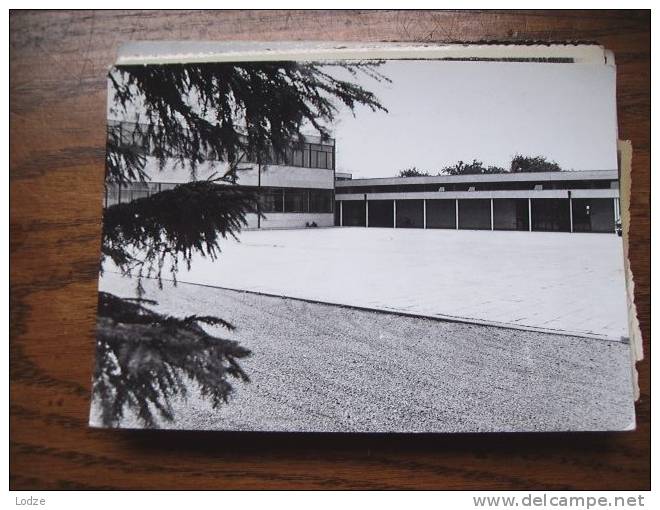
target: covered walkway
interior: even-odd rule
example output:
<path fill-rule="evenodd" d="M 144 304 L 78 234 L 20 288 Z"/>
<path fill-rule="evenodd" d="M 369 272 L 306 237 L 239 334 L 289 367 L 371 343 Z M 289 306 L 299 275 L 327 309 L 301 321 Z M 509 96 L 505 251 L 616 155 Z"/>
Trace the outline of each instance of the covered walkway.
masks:
<path fill-rule="evenodd" d="M 366 195 L 362 200 L 337 194 L 335 222 L 336 226 L 386 227 L 395 228 L 430 228 L 476 230 L 509 230 L 551 232 L 583 232 L 614 233 L 618 219 L 618 198 L 517 198 L 513 197 L 497 198 L 458 198 L 450 199 L 428 198 L 381 198 L 382 193 L 370 199 Z"/>

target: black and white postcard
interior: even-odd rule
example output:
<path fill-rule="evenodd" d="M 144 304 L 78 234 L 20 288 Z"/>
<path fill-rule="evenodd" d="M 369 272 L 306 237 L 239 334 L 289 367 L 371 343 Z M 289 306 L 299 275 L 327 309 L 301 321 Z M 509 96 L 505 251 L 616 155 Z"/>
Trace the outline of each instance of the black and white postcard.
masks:
<path fill-rule="evenodd" d="M 614 431 L 634 429 L 635 378 L 625 277 L 617 141 L 615 57 L 599 46 L 440 46 L 292 44 L 274 48 L 243 43 L 198 45 L 130 44 L 109 74 L 106 171 L 95 364 L 90 424 L 99 427 L 205 430 L 423 433 L 436 432 Z"/>

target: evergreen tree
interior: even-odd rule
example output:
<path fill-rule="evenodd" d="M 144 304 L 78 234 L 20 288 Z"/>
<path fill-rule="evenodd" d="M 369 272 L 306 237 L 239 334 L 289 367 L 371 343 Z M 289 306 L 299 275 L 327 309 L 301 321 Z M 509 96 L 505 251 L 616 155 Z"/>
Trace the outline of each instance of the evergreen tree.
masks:
<path fill-rule="evenodd" d="M 222 238 L 235 237 L 246 223 L 246 214 L 259 212 L 256 194 L 235 187 L 237 166 L 243 161 L 259 161 L 304 140 L 303 129 L 315 129 L 323 139 L 329 137 L 328 126 L 338 112 L 339 102 L 352 110 L 359 104 L 386 111 L 375 96 L 352 80 L 360 73 L 376 80 L 388 80 L 378 72 L 379 62 L 353 62 L 330 64 L 286 62 L 178 64 L 116 67 L 109 76 L 113 98 L 112 111 L 124 117 L 135 113 L 136 129 L 128 135 L 108 130 L 105 184 L 147 183 L 145 146 L 159 160 L 161 169 L 171 160 L 190 170 L 191 182 L 147 197 L 111 206 L 104 211 L 103 224 L 102 261 L 110 259 L 123 274 L 138 278 L 138 299 L 131 300 L 100 292 L 97 331 L 97 357 L 93 390 L 105 425 L 117 425 L 129 407 L 146 426 L 156 426 L 159 419 L 172 420 L 171 397 L 185 394 L 187 380 L 195 381 L 214 407 L 226 401 L 233 389 L 228 377 L 249 380 L 238 361 L 251 353 L 230 340 L 207 333 L 201 325 L 231 329 L 235 326 L 217 317 L 168 317 L 146 308 L 157 303 L 142 299 L 141 277 L 156 277 L 162 286 L 162 269 L 168 267 L 175 282 L 180 260 L 189 266 L 195 253 L 215 260 L 219 253 Z M 224 162 L 223 171 L 208 180 L 196 180 L 198 165 L 210 161 Z M 338 79 L 330 70 L 333 65 L 348 73 L 349 79 Z"/>

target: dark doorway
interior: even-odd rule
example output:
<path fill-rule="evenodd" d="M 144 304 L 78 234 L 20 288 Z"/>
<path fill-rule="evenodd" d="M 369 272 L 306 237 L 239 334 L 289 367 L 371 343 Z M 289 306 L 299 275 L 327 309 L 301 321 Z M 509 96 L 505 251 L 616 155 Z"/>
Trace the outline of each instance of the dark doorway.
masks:
<path fill-rule="evenodd" d="M 613 199 L 609 198 L 598 198 L 594 199 L 573 199 L 573 228 L 574 232 L 598 232 L 605 233 L 614 232 L 615 228 L 614 215 L 614 206 Z"/>
<path fill-rule="evenodd" d="M 336 226 L 340 226 L 340 201 L 335 201 L 334 216 L 334 225 Z"/>
<path fill-rule="evenodd" d="M 398 200 L 396 203 L 396 228 L 423 228 L 424 215 L 423 208 L 423 200 Z"/>
<path fill-rule="evenodd" d="M 495 230 L 520 230 L 525 231 L 529 230 L 528 199 L 493 199 L 493 221 Z"/>
<path fill-rule="evenodd" d="M 459 200 L 459 229 L 469 229 L 480 230 L 485 229 L 490 230 L 491 226 L 490 211 L 490 200 L 486 199 L 467 199 L 463 200 Z"/>
<path fill-rule="evenodd" d="M 570 232 L 570 210 L 569 199 L 532 199 L 532 229 L 535 231 L 553 231 Z"/>
<path fill-rule="evenodd" d="M 456 228 L 456 201 L 448 199 L 432 199 L 427 201 L 427 228 L 454 229 Z"/>
<path fill-rule="evenodd" d="M 368 203 L 369 227 L 394 227 L 393 210 L 393 200 L 370 200 Z"/>
<path fill-rule="evenodd" d="M 366 226 L 365 207 L 365 202 L 361 200 L 359 201 L 345 201 L 343 203 L 343 226 Z"/>

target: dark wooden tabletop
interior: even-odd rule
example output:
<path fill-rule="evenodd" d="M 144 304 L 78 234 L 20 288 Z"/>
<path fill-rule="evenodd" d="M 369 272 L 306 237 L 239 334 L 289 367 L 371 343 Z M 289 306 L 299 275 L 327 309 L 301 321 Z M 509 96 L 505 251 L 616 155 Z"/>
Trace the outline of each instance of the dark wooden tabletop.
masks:
<path fill-rule="evenodd" d="M 543 489 L 650 489 L 650 12 L 574 11 L 530 12 L 299 11 L 199 12 L 13 12 L 10 18 L 10 486 L 15 489 L 76 488 L 169 489 L 292 488 Z M 93 352 L 106 116 L 106 71 L 115 58 L 118 45 L 127 40 L 341 40 L 364 41 L 597 41 L 615 52 L 618 69 L 617 91 L 620 139 L 631 139 L 634 147 L 632 204 L 631 261 L 646 358 L 639 366 L 641 397 L 637 405 L 638 429 L 627 433 L 442 435 L 430 436 L 386 436 L 232 433 L 125 432 L 88 429 L 87 422 Z"/>

